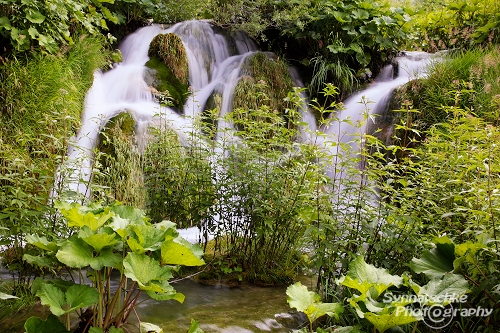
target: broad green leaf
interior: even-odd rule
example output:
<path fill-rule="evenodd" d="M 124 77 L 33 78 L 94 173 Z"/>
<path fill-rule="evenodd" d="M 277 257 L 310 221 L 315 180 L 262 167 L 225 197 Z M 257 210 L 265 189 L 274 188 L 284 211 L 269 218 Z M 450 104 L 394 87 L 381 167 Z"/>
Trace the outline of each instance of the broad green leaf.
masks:
<path fill-rule="evenodd" d="M 45 19 L 45 16 L 38 11 L 30 11 L 26 16 L 26 17 L 30 22 L 38 24 L 42 23 Z"/>
<path fill-rule="evenodd" d="M 300 312 L 305 312 L 312 304 L 317 303 L 321 301 L 320 296 L 316 293 L 308 290 L 306 286 L 303 286 L 301 282 L 297 282 L 294 284 L 289 286 L 286 291 L 287 299 L 287 303 L 288 301 L 290 307 L 295 309 Z"/>
<path fill-rule="evenodd" d="M 126 219 L 135 225 L 141 225 L 146 224 L 146 220 L 147 220 L 145 213 L 141 210 L 137 208 L 131 206 L 119 205 L 114 205 L 110 207 L 112 211 L 122 219 Z"/>
<path fill-rule="evenodd" d="M 287 301 L 291 307 L 306 314 L 310 322 L 313 322 L 317 319 L 325 315 L 338 317 L 341 312 L 342 314 L 344 309 L 342 305 L 337 303 L 325 303 L 321 302 L 320 297 L 317 293 L 308 290 L 306 286 L 303 286 L 299 281 L 287 288 L 286 292 L 287 296 Z"/>
<path fill-rule="evenodd" d="M 0 17 L 0 28 L 6 28 L 4 29 L 9 30 L 11 29 L 11 25 L 9 20 L 8 17 L 4 16 L 2 17 Z"/>
<path fill-rule="evenodd" d="M 65 294 L 60 288 L 48 283 L 44 283 L 36 295 L 41 298 L 41 304 L 50 306 L 50 310 L 55 316 L 60 316 L 80 308 L 86 307 L 97 303 L 99 299 L 99 295 L 96 289 L 85 285 L 75 284 L 68 288 Z"/>
<path fill-rule="evenodd" d="M 389 274 L 385 269 L 377 268 L 375 266 L 367 264 L 364 260 L 363 256 L 359 256 L 349 264 L 349 270 L 346 275 L 337 280 L 337 283 L 360 291 L 363 295 L 367 295 L 372 288 L 376 291 L 376 295 L 368 295 L 375 299 L 380 295 L 388 288 L 392 286 L 399 287 L 403 282 L 403 278 L 399 276 Z"/>
<path fill-rule="evenodd" d="M 99 233 L 93 233 L 89 234 L 89 233 L 82 232 L 78 235 L 82 240 L 93 248 L 97 252 L 101 252 L 103 248 L 108 247 L 115 245 L 118 241 L 115 234 Z"/>
<path fill-rule="evenodd" d="M 85 207 L 73 205 L 70 209 L 59 209 L 63 215 L 68 221 L 68 226 L 74 226 L 82 228 L 82 227 L 87 226 L 93 230 L 94 232 L 107 222 L 114 214 L 109 207 L 105 208 L 104 211 L 96 215 L 91 211 L 86 211 Z"/>
<path fill-rule="evenodd" d="M 173 240 L 168 240 L 162 243 L 161 248 L 161 257 L 162 263 L 167 264 L 173 265 L 194 266 L 199 266 L 205 263 L 201 258 L 203 254 L 203 250 L 196 244 L 192 244 L 181 238 L 177 238 Z"/>
<path fill-rule="evenodd" d="M 309 317 L 313 321 L 325 315 L 339 319 L 339 315 L 344 312 L 344 308 L 342 304 L 338 303 L 320 303 L 309 307 L 306 311 Z"/>
<path fill-rule="evenodd" d="M 115 215 L 112 220 L 112 221 L 109 225 L 113 230 L 123 238 L 128 235 L 127 231 L 126 230 L 128 226 L 132 224 L 132 221 L 128 219 Z"/>
<path fill-rule="evenodd" d="M 347 23 L 352 21 L 352 20 L 351 16 L 347 13 L 346 12 L 334 11 L 332 14 L 337 21 L 341 23 Z"/>
<path fill-rule="evenodd" d="M 153 226 L 147 225 L 136 225 L 129 227 L 128 231 L 130 236 L 127 240 L 127 242 L 133 252 L 143 253 L 146 251 L 155 251 L 160 249 L 165 239 L 168 230 L 162 230 Z"/>
<path fill-rule="evenodd" d="M 141 322 L 140 325 L 140 333 L 163 333 L 163 328 L 162 330 L 159 326 L 149 323 L 145 322 Z"/>
<path fill-rule="evenodd" d="M 32 27 L 31 26 L 28 30 L 28 32 L 30 36 L 32 39 L 36 39 L 39 35 L 39 33 L 36 28 Z"/>
<path fill-rule="evenodd" d="M 57 260 L 52 256 L 33 256 L 28 254 L 24 254 L 22 259 L 33 265 L 35 265 L 39 267 L 50 267 L 57 263 Z"/>
<path fill-rule="evenodd" d="M 65 313 L 62 308 L 66 303 L 65 296 L 64 292 L 55 286 L 47 283 L 44 283 L 41 287 L 36 294 L 40 299 L 42 305 L 47 305 L 50 307 L 50 311 L 56 316 L 60 316 Z"/>
<path fill-rule="evenodd" d="M 410 268 L 417 273 L 423 273 L 429 278 L 440 278 L 447 273 L 453 271 L 454 269 L 453 263 L 455 259 L 454 252 L 454 244 L 445 240 L 447 239 L 436 239 L 436 247 L 430 250 L 424 251 L 421 259 L 413 258 L 410 264 Z"/>
<path fill-rule="evenodd" d="M 109 249 L 105 249 L 98 255 L 94 257 L 93 248 L 81 239 L 75 236 L 73 236 L 65 242 L 61 249 L 57 252 L 56 256 L 59 261 L 68 266 L 74 268 L 81 268 L 89 266 L 97 270 L 101 269 L 104 267 L 115 267 L 122 259 L 121 255 L 114 253 Z"/>
<path fill-rule="evenodd" d="M 139 283 L 139 286 L 144 287 L 148 286 L 153 281 L 167 281 L 173 277 L 170 267 L 163 266 L 165 267 L 160 266 L 159 262 L 152 258 L 144 254 L 128 253 L 123 262 L 124 268 L 124 274 L 129 278 Z"/>
<path fill-rule="evenodd" d="M 429 301 L 426 305 L 438 304 L 448 305 L 449 303 L 457 300 L 468 292 L 468 282 L 462 275 L 450 273 L 445 275 L 443 279 L 435 278 L 429 281 L 426 285 L 421 287 L 418 294 L 422 300 L 425 296 Z"/>
<path fill-rule="evenodd" d="M 196 320 L 192 319 L 191 318 L 191 323 L 187 333 L 204 333 L 204 331 L 199 327 L 199 323 Z"/>
<path fill-rule="evenodd" d="M 18 298 L 18 297 L 11 295 L 1 292 L 0 293 L 0 298 L 1 300 L 12 299 Z"/>
<path fill-rule="evenodd" d="M 54 242 L 49 242 L 45 236 L 39 237 L 41 236 L 35 235 L 26 235 L 26 241 L 30 244 L 34 245 L 41 249 L 53 252 L 57 252 L 58 248 L 59 248 L 57 244 Z"/>
<path fill-rule="evenodd" d="M 40 318 L 35 316 L 31 317 L 25 322 L 24 327 L 27 333 L 71 333 L 67 331 L 65 325 L 61 322 L 59 320 L 54 314 L 50 314 L 45 321 Z"/>
<path fill-rule="evenodd" d="M 369 12 L 368 12 L 365 10 L 359 8 L 354 10 L 353 10 L 351 14 L 352 14 L 353 18 L 359 20 L 365 20 L 369 18 Z"/>
<path fill-rule="evenodd" d="M 373 324 L 380 333 L 384 332 L 390 328 L 407 324 L 420 320 L 413 316 L 408 310 L 403 307 L 400 307 L 390 313 L 380 315 L 368 312 L 369 313 L 365 313 L 365 318 Z"/>

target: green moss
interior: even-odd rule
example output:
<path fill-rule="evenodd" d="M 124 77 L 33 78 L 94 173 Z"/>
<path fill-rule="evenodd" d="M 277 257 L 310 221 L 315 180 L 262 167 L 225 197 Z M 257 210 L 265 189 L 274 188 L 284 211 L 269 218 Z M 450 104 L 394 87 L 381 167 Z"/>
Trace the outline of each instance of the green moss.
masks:
<path fill-rule="evenodd" d="M 180 38 L 174 34 L 169 33 L 157 35 L 152 41 L 148 53 L 150 59 L 145 65 L 154 70 L 153 77 L 149 83 L 159 92 L 155 95 L 161 99 L 166 97 L 170 99 L 175 107 L 181 108 L 184 104 L 186 100 L 188 92 L 188 85 L 189 73 L 188 62 L 185 49 Z"/>
<path fill-rule="evenodd" d="M 176 107 L 180 109 L 184 104 L 188 95 L 188 85 L 183 83 L 177 78 L 173 72 L 160 58 L 153 56 L 146 64 L 147 67 L 152 69 L 154 78 L 148 83 L 154 87 L 157 91 L 155 94 L 157 98 L 161 102 L 165 102 L 166 98 Z"/>
<path fill-rule="evenodd" d="M 128 141 L 131 143 L 135 134 L 135 121 L 131 114 L 127 112 L 123 112 L 112 118 L 108 122 L 103 130 L 100 134 L 99 139 L 99 143 L 98 148 L 100 152 L 116 157 L 115 151 L 114 150 L 113 141 L 117 140 Z"/>
<path fill-rule="evenodd" d="M 236 87 L 233 104 L 233 108 L 248 108 L 257 109 L 263 102 L 260 97 L 264 94 L 268 98 L 266 101 L 271 110 L 276 110 L 283 114 L 289 106 L 284 100 L 293 88 L 293 82 L 288 71 L 288 66 L 284 61 L 279 58 L 271 58 L 265 53 L 259 52 L 247 59 L 242 71 L 245 75 L 238 83 Z"/>

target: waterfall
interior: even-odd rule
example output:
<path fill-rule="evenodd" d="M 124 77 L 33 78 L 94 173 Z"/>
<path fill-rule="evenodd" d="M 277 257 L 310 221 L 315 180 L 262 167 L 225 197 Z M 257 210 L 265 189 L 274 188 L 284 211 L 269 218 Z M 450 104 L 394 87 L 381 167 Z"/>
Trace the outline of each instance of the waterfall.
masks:
<path fill-rule="evenodd" d="M 90 193 L 89 187 L 93 166 L 93 152 L 98 143 L 99 133 L 110 119 L 122 112 L 129 112 L 135 120 L 137 146 L 144 147 L 147 143 L 147 129 L 151 126 L 157 126 L 160 121 L 178 134 L 181 143 L 188 145 L 192 143 L 193 137 L 200 138 L 204 135 L 193 135 L 197 130 L 193 119 L 204 111 L 208 100 L 216 92 L 222 99 L 219 111 L 219 118 L 231 111 L 234 91 L 237 83 L 243 75 L 242 67 L 247 58 L 258 52 L 257 45 L 243 33 L 224 34 L 207 21 L 194 20 L 179 23 L 167 28 L 157 25 L 147 26 L 139 29 L 127 37 L 119 47 L 124 61 L 113 65 L 113 68 L 105 72 L 97 71 L 94 76 L 94 82 L 87 94 L 82 117 L 82 125 L 76 136 L 72 139 L 66 160 L 59 168 L 58 175 L 54 192 L 72 191 L 89 197 Z M 355 126 L 363 120 L 363 112 L 368 106 L 370 115 L 377 113 L 394 89 L 414 78 L 424 76 L 429 55 L 422 52 L 409 52 L 397 58 L 398 70 L 392 65 L 385 67 L 370 86 L 347 99 L 344 103 L 344 108 L 334 115 L 339 118 L 328 126 L 318 127 L 313 115 L 307 112 L 307 96 L 303 93 L 304 102 L 302 109 L 303 124 L 307 124 L 301 130 L 301 140 L 305 142 L 318 142 L 334 153 L 334 143 L 351 143 L 353 135 L 364 131 L 367 125 Z M 149 59 L 148 54 L 149 45 L 155 36 L 167 33 L 173 33 L 181 39 L 188 59 L 190 94 L 181 111 L 158 103 L 144 78 L 145 64 Z M 233 125 L 220 119 L 217 124 L 216 140 L 238 140 L 232 133 Z M 216 178 L 218 171 L 217 161 L 225 157 L 225 152 L 216 150 L 210 160 Z M 289 73 L 296 87 L 304 86 L 296 70 L 290 67 Z M 315 131 L 322 131 L 326 133 L 326 140 L 316 137 Z M 367 105 L 359 103 L 362 98 L 371 102 Z"/>
<path fill-rule="evenodd" d="M 429 53 L 413 51 L 415 52 L 405 52 L 394 60 L 394 64 L 390 64 L 384 67 L 371 84 L 364 89 L 355 93 L 346 99 L 343 103 L 343 108 L 332 115 L 331 122 L 321 128 L 322 131 L 327 134 L 327 138 L 322 143 L 334 159 L 341 150 L 340 145 L 346 144 L 351 148 L 351 152 L 358 152 L 358 142 L 361 135 L 365 133 L 371 122 L 373 122 L 373 116 L 385 112 L 389 101 L 393 93 L 396 88 L 403 85 L 413 79 L 426 77 L 429 64 L 433 57 Z M 331 170 L 327 173 L 332 177 L 343 178 L 345 175 Z M 353 157 L 348 153 L 342 150 L 342 154 L 347 154 L 340 159 Z"/>
<path fill-rule="evenodd" d="M 189 144 L 192 132 L 196 131 L 193 118 L 202 112 L 208 99 L 215 91 L 221 94 L 222 100 L 221 116 L 229 112 L 232 104 L 232 98 L 236 84 L 240 78 L 242 65 L 246 59 L 257 51 L 257 44 L 243 33 L 235 33 L 229 37 L 217 32 L 208 21 L 193 20 L 179 23 L 167 28 L 157 25 L 147 26 L 139 29 L 127 37 L 119 47 L 124 61 L 113 65 L 112 69 L 106 72 L 97 71 L 94 76 L 94 82 L 86 96 L 81 127 L 71 144 L 65 163 L 59 167 L 56 187 L 57 191 L 71 191 L 89 196 L 89 182 L 91 178 L 93 159 L 93 151 L 97 145 L 99 133 L 110 119 L 122 112 L 128 111 L 136 121 L 136 133 L 142 133 L 143 139 L 148 127 L 155 124 L 160 119 L 178 134 L 182 143 Z M 149 59 L 148 54 L 149 44 L 157 34 L 173 33 L 181 38 L 188 60 L 190 89 L 192 93 L 185 104 L 181 114 L 171 108 L 160 105 L 155 99 L 144 79 L 145 64 Z M 225 135 L 232 125 L 219 120 L 218 137 Z"/>

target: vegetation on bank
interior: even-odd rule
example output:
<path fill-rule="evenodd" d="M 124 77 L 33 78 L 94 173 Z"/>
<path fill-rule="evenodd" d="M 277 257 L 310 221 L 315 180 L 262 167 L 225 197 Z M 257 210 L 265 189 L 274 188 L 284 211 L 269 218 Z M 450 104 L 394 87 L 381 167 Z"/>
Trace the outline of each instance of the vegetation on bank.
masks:
<path fill-rule="evenodd" d="M 0 299 L 1 315 L 15 312 L 39 299 L 56 315 L 65 315 L 78 308 L 93 308 L 92 320 L 81 321 L 95 327 L 90 332 L 117 332 L 137 299 L 106 289 L 105 280 L 118 265 L 124 275 L 136 282 L 129 291 L 143 289 L 160 298 L 170 291 L 168 281 L 172 273 L 168 259 L 165 233 L 175 238 L 173 225 L 161 221 L 168 219 L 180 227 L 198 226 L 215 239 L 203 244 L 207 265 L 198 280 L 231 279 L 235 283 L 244 280 L 262 284 L 291 283 L 298 272 L 309 269 L 319 276 L 315 295 L 297 285 L 288 292 L 291 307 L 306 313 L 311 324 L 306 330 L 331 333 L 343 326 L 352 332 L 398 330 L 408 332 L 430 332 L 426 320 L 397 310 L 404 304 L 383 302 L 390 295 L 431 295 L 453 293 L 468 298 L 465 304 L 452 299 L 452 307 L 493 309 L 488 317 L 454 317 L 442 330 L 449 332 L 495 332 L 499 330 L 498 223 L 500 180 L 498 140 L 499 92 L 498 5 L 494 0 L 477 0 L 472 3 L 422 1 L 409 4 L 393 0 L 393 6 L 381 1 L 275 1 L 259 0 L 226 2 L 214 1 L 155 2 L 114 1 L 85 6 L 71 2 L 7 1 L 0 5 L 0 63 L 0 243 L 3 247 L 2 264 L 17 275 L 11 280 L 1 282 Z M 133 148 L 133 123 L 126 114 L 116 117 L 101 134 L 101 148 L 95 167 L 93 200 L 102 203 L 56 209 L 50 197 L 57 168 L 65 158 L 69 141 L 78 128 L 85 93 L 91 85 L 94 69 L 110 66 L 108 32 L 119 38 L 127 32 L 120 25 L 137 26 L 151 19 L 168 23 L 208 16 L 225 27 L 244 28 L 265 45 L 304 72 L 312 95 L 310 104 L 324 125 L 341 105 L 336 103 L 404 47 L 428 50 L 459 48 L 431 67 L 429 78 L 412 81 L 400 90 L 394 104 L 394 131 L 387 141 L 362 131 L 352 138 L 352 145 L 328 141 L 325 147 L 296 142 L 300 126 L 298 93 L 284 95 L 291 87 L 287 78 L 278 84 L 280 93 L 254 69 L 255 82 L 240 89 L 254 102 L 240 104 L 226 118 L 239 125 L 237 134 L 246 140 L 243 146 L 224 141 L 207 145 L 182 146 L 176 137 L 161 127 L 151 133 L 151 141 L 143 155 Z M 71 269 L 90 267 L 93 288 L 45 281 L 33 277 L 60 275 L 62 266 Z M 212 137 L 218 110 L 207 110 L 198 125 L 206 137 Z M 67 331 L 70 325 L 50 317 L 45 321 L 35 318 L 25 324 L 28 331 L 41 324 Z M 153 225 L 133 208 L 120 208 L 118 201 L 146 210 Z M 158 276 L 140 276 L 137 265 L 150 267 Z M 68 261 L 68 254 L 80 251 L 80 261 Z M 192 248 L 178 239 L 167 246 Z M 286 119 L 274 111 L 285 105 Z M 172 73 L 186 85 L 185 73 Z M 120 229 L 127 217 L 137 222 Z M 448 288 L 452 277 L 458 285 L 452 292 Z M 330 322 L 318 314 L 336 314 Z M 366 272 L 375 272 L 381 279 L 373 280 Z M 123 304 L 115 319 L 111 312 Z M 178 105 L 182 105 L 184 94 L 179 92 Z M 222 150 L 228 158 L 217 158 Z M 364 101 L 368 113 L 370 101 Z"/>

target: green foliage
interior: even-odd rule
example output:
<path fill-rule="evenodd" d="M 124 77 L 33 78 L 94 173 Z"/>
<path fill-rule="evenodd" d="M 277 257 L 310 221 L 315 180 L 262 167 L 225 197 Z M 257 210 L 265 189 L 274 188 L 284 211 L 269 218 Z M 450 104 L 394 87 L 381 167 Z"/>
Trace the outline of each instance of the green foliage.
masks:
<path fill-rule="evenodd" d="M 287 293 L 287 301 L 292 309 L 293 307 L 298 311 L 305 313 L 309 321 L 310 329 L 312 333 L 312 325 L 316 320 L 325 315 L 334 316 L 338 319 L 339 316 L 344 310 L 342 305 L 338 303 L 325 303 L 321 302 L 320 297 L 317 293 L 306 290 L 308 289 L 299 282 L 287 287 L 286 295 Z"/>
<path fill-rule="evenodd" d="M 7 247 L 2 256 L 3 264 L 10 269 L 18 272 L 15 289 L 22 293 L 20 285 L 27 283 L 28 288 L 32 276 L 42 274 L 39 269 L 28 264 L 22 260 L 23 254 L 35 254 L 34 247 L 25 246 L 24 236 L 29 233 L 36 233 L 41 230 L 48 235 L 54 232 L 66 232 L 59 228 L 58 220 L 50 206 L 49 199 L 51 191 L 58 192 L 59 188 L 54 188 L 56 169 L 64 159 L 68 148 L 68 138 L 74 135 L 78 127 L 85 94 L 92 83 L 94 71 L 106 63 L 106 55 L 98 39 L 87 37 L 76 41 L 73 46 L 57 56 L 45 55 L 38 55 L 27 62 L 21 59 L 10 60 L 0 68 L 0 124 L 0 187 L 0 244 Z"/>
<path fill-rule="evenodd" d="M 426 78 L 419 78 L 403 86 L 396 94 L 396 100 L 392 108 L 398 109 L 403 100 L 412 101 L 412 107 L 419 110 L 419 114 L 413 114 L 411 120 L 419 130 L 425 130 L 434 124 L 444 121 L 450 117 L 451 113 L 447 112 L 445 106 L 452 106 L 467 110 L 493 124 L 497 124 L 499 112 L 498 96 L 500 92 L 500 84 L 497 79 L 500 74 L 498 66 L 500 59 L 500 50 L 496 47 L 482 49 L 476 49 L 460 52 L 453 52 L 443 58 L 430 63 L 429 74 Z"/>
<path fill-rule="evenodd" d="M 410 18 L 401 8 L 394 8 L 384 1 L 369 1 L 353 0 L 340 2 L 311 0 L 297 1 L 240 0 L 236 2 L 212 1 L 212 7 L 215 21 L 237 29 L 245 30 L 255 37 L 260 37 L 265 40 L 267 31 L 276 30 L 287 41 L 282 44 L 278 41 L 270 41 L 272 46 L 278 48 L 290 58 L 303 65 L 312 67 L 313 73 L 312 89 L 315 94 L 320 91 L 323 82 L 333 82 L 339 86 L 343 96 L 357 88 L 350 85 L 356 80 L 354 74 L 359 72 L 359 78 L 364 80 L 366 73 L 377 72 L 378 68 L 400 49 L 408 36 L 407 23 Z"/>
<path fill-rule="evenodd" d="M 481 0 L 467 1 L 453 0 L 441 1 L 423 0 L 408 6 L 413 10 L 411 23 L 413 31 L 415 31 L 417 35 L 413 42 L 419 47 L 431 52 L 447 49 L 460 48 L 466 49 L 476 46 L 483 46 L 498 43 L 499 37 L 500 18 L 498 13 L 500 8 L 497 1 L 489 0 Z"/>
<path fill-rule="evenodd" d="M 48 264 L 62 266 L 72 270 L 77 269 L 78 276 L 71 275 L 73 281 L 56 280 L 52 281 L 38 281 L 34 286 L 34 291 L 44 305 L 49 305 L 52 313 L 58 316 L 66 314 L 66 330 L 70 328 L 69 313 L 90 306 L 90 317 L 83 322 L 84 326 L 92 326 L 103 331 L 113 332 L 125 323 L 137 302 L 142 290 L 155 300 L 164 300 L 173 299 L 183 303 L 184 296 L 176 291 L 168 282 L 173 277 L 174 265 L 198 266 L 204 263 L 201 257 L 203 253 L 199 247 L 188 243 L 179 237 L 174 223 L 167 221 L 152 225 L 141 210 L 115 203 L 106 207 L 96 204 L 88 206 L 60 202 L 56 205 L 74 232 L 69 238 L 61 237 L 51 242 L 43 238 L 32 236 L 27 239 L 30 243 L 39 247 L 41 251 L 40 257 L 49 257 L 54 259 Z M 116 269 L 119 273 L 118 287 L 112 287 L 111 276 Z M 25 256 L 25 260 L 33 264 L 44 263 L 33 256 Z M 81 269 L 86 269 L 86 274 L 93 285 L 85 285 Z M 35 319 L 30 319 L 27 324 Z"/>

